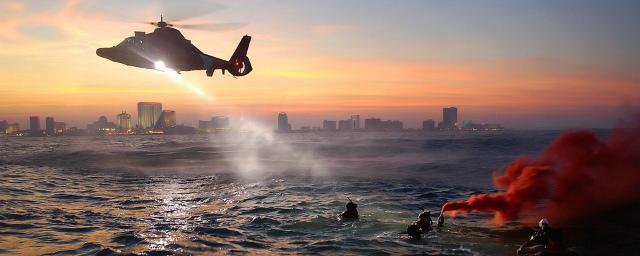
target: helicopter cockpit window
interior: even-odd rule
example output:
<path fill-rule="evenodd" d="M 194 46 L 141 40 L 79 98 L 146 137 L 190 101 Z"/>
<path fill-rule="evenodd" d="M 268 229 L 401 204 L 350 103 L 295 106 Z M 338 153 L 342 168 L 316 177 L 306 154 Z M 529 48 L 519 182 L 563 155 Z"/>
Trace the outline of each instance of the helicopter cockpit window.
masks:
<path fill-rule="evenodd" d="M 142 43 L 142 41 L 134 38 L 135 37 L 130 37 L 125 39 L 118 45 L 124 45 L 122 46 L 129 45 L 127 46 L 141 45 Z"/>

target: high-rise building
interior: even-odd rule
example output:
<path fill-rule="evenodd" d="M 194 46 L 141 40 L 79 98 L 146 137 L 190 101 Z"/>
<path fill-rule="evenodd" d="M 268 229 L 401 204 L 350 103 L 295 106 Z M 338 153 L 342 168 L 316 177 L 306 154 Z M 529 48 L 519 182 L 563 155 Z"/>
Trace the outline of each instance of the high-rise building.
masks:
<path fill-rule="evenodd" d="M 336 121 L 324 120 L 323 121 L 323 130 L 328 130 L 332 131 L 337 129 Z"/>
<path fill-rule="evenodd" d="M 349 120 L 339 120 L 338 123 L 338 130 L 344 131 L 347 130 L 352 130 L 353 128 L 353 120 L 351 119 L 347 119 Z"/>
<path fill-rule="evenodd" d="M 367 130 L 373 131 L 374 130 L 380 130 L 381 128 L 381 120 L 378 118 L 370 118 L 364 120 L 365 126 L 364 124 L 364 129 Z"/>
<path fill-rule="evenodd" d="M 431 119 L 427 120 L 424 120 L 422 123 L 422 129 L 428 131 L 436 130 L 435 129 L 435 121 Z"/>
<path fill-rule="evenodd" d="M 55 121 L 53 117 L 46 117 L 45 120 L 45 126 L 46 134 L 49 135 L 54 135 L 55 133 Z"/>
<path fill-rule="evenodd" d="M 288 121 L 288 117 L 286 113 L 284 112 L 280 112 L 278 115 L 278 131 L 289 131 L 291 130 L 291 126 Z"/>
<path fill-rule="evenodd" d="M 40 120 L 39 116 L 31 116 L 29 117 L 30 123 L 30 130 L 35 136 L 35 133 L 40 133 L 41 131 Z"/>
<path fill-rule="evenodd" d="M 138 108 L 138 120 L 139 128 L 144 129 L 153 129 L 158 121 L 162 112 L 162 104 L 157 102 L 139 102 L 137 106 Z"/>
<path fill-rule="evenodd" d="M 360 115 L 351 115 L 352 127 L 350 128 L 355 129 L 360 129 Z"/>
<path fill-rule="evenodd" d="M 172 110 L 163 110 L 162 113 L 162 117 L 163 127 L 165 128 L 174 127 L 177 125 L 176 120 L 176 112 Z"/>
<path fill-rule="evenodd" d="M 443 108 L 443 118 L 442 125 L 441 129 L 445 129 L 448 130 L 452 129 L 456 129 L 458 111 L 456 107 L 450 107 L 448 108 Z"/>
<path fill-rule="evenodd" d="M 123 111 L 123 112 L 117 115 L 116 118 L 116 123 L 117 129 L 124 130 L 129 130 L 132 128 L 131 119 L 131 115 Z"/>

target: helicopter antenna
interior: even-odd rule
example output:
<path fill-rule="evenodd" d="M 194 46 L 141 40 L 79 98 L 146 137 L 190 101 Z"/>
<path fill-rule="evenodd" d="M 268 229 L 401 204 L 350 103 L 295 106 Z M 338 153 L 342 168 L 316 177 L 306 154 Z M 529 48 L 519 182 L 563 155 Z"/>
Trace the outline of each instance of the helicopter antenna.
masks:
<path fill-rule="evenodd" d="M 161 13 L 161 18 L 159 22 L 155 23 L 156 22 L 152 22 L 151 24 L 156 26 L 160 28 L 164 28 L 165 27 L 170 26 L 170 27 L 174 25 L 170 24 L 169 24 L 165 22 L 164 23 L 163 16 Z"/>

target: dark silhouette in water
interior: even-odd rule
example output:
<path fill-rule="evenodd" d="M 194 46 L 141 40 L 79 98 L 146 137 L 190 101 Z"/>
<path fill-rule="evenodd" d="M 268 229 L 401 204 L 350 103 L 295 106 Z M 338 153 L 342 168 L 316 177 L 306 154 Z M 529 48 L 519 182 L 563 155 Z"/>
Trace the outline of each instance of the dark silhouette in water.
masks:
<path fill-rule="evenodd" d="M 418 219 L 415 223 L 421 230 L 424 234 L 432 229 L 432 223 L 433 223 L 431 219 L 430 212 L 424 209 L 425 208 L 419 208 L 423 211 L 419 214 Z"/>
<path fill-rule="evenodd" d="M 350 219 L 354 220 L 359 218 L 359 215 L 357 209 L 357 204 L 353 203 L 350 198 L 346 197 L 349 201 L 346 206 L 346 210 L 338 216 L 341 217 L 343 219 Z"/>
<path fill-rule="evenodd" d="M 414 239 L 421 239 L 421 229 L 418 225 L 414 224 L 412 224 L 407 227 L 407 235 Z"/>
<path fill-rule="evenodd" d="M 531 236 L 530 240 L 521 245 L 517 252 L 518 255 L 571 255 L 566 250 L 563 239 L 563 234 L 561 230 L 551 227 L 547 219 L 542 219 L 539 223 L 539 229 Z"/>

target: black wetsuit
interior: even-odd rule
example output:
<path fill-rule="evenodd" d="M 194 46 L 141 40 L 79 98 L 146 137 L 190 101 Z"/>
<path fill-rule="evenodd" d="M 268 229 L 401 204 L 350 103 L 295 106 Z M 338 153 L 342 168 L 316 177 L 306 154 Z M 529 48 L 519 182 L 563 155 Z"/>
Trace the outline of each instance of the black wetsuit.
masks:
<path fill-rule="evenodd" d="M 424 211 L 423 209 L 423 212 L 419 214 L 418 219 L 415 223 L 421 230 L 424 233 L 428 232 L 430 229 L 431 231 L 432 221 L 430 217 L 430 213 L 428 211 Z"/>
<path fill-rule="evenodd" d="M 348 219 L 358 219 L 359 217 L 359 215 L 357 209 L 357 204 L 356 204 L 352 202 L 348 202 L 346 206 L 347 210 L 340 214 L 340 217 Z"/>
<path fill-rule="evenodd" d="M 420 227 L 419 227 L 415 224 L 411 224 L 413 225 L 408 226 L 407 230 L 407 234 L 414 239 L 421 239 L 421 234 Z"/>
<path fill-rule="evenodd" d="M 539 230 L 533 235 L 533 239 L 536 243 L 552 249 L 560 249 L 564 248 L 563 239 L 563 235 L 561 230 L 547 227 L 547 228 Z"/>
<path fill-rule="evenodd" d="M 347 210 L 340 214 L 340 217 L 348 219 L 358 219 L 359 217 L 357 210 Z"/>
<path fill-rule="evenodd" d="M 431 228 L 432 222 L 430 218 L 428 219 L 422 219 L 418 220 L 415 224 L 416 225 L 420 228 L 423 233 L 425 233 L 431 230 Z"/>

